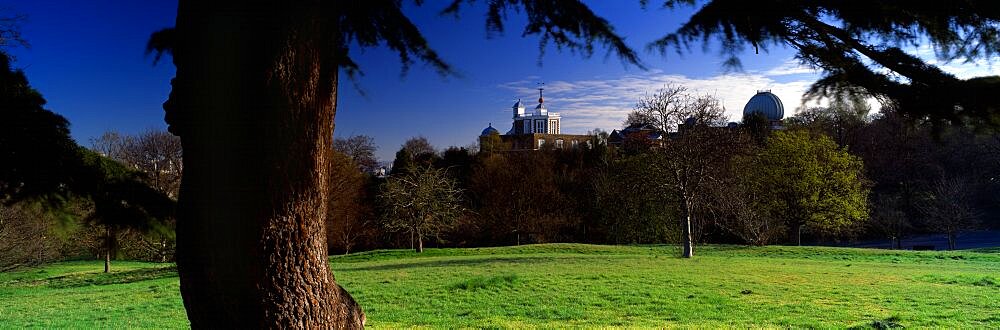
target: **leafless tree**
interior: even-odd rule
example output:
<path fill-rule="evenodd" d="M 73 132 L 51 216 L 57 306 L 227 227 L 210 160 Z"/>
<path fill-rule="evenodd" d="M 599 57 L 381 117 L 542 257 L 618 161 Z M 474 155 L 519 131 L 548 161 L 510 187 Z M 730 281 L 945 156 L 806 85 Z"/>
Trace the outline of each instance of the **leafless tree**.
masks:
<path fill-rule="evenodd" d="M 374 138 L 366 135 L 356 135 L 345 138 L 335 138 L 333 144 L 335 150 L 347 156 L 365 173 L 373 173 L 378 167 L 378 162 L 375 156 L 377 148 L 375 144 Z"/>
<path fill-rule="evenodd" d="M 901 240 L 907 230 L 912 227 L 905 213 L 902 208 L 903 204 L 899 195 L 882 193 L 874 196 L 871 201 L 871 210 L 870 225 L 876 230 L 890 239 L 890 248 L 895 249 L 902 249 Z"/>
<path fill-rule="evenodd" d="M 717 118 L 723 118 L 723 109 L 718 101 L 712 101 L 710 96 L 691 104 L 691 108 L 675 109 L 671 118 L 680 118 L 675 114 L 700 114 L 704 120 L 697 120 L 686 128 L 678 137 L 667 142 L 662 149 L 663 157 L 655 165 L 656 171 L 665 175 L 665 179 L 661 180 L 665 192 L 679 202 L 682 210 L 681 225 L 684 257 L 693 257 L 694 228 L 699 224 L 700 219 L 696 219 L 697 215 L 704 214 L 704 207 L 710 196 L 713 183 L 719 181 L 724 174 L 721 170 L 726 162 L 733 156 L 733 150 L 750 144 L 745 135 L 728 129 L 707 125 Z"/>
<path fill-rule="evenodd" d="M 148 130 L 137 135 L 129 135 L 111 131 L 105 133 L 97 139 L 91 140 L 91 149 L 143 173 L 146 183 L 154 189 L 173 199 L 177 199 L 183 170 L 182 160 L 183 154 L 181 142 L 179 138 L 167 132 L 159 130 Z M 105 233 L 108 240 L 108 246 L 118 246 L 118 237 L 140 240 L 135 245 L 144 248 L 158 260 L 164 262 L 172 258 L 175 249 L 173 225 L 173 219 L 168 219 L 163 228 L 154 228 L 147 233 L 141 235 L 137 233 Z"/>
<path fill-rule="evenodd" d="M 6 15 L 0 16 L 0 48 L 6 48 L 16 46 L 29 46 L 26 40 L 21 37 L 21 24 L 26 20 L 26 16 L 18 14 L 12 15 L 8 13 L 3 13 Z"/>
<path fill-rule="evenodd" d="M 424 155 L 429 154 L 434 154 L 436 151 L 433 145 L 431 145 L 427 138 L 422 136 L 419 136 L 408 139 L 401 147 L 406 150 L 412 157 L 417 158 Z"/>
<path fill-rule="evenodd" d="M 112 131 L 107 132 L 98 138 L 91 140 L 91 149 L 103 155 L 118 161 L 144 173 L 150 186 L 172 198 L 176 198 L 183 170 L 182 163 L 182 146 L 179 138 L 167 132 L 158 130 L 150 130 L 137 135 L 127 135 Z"/>
<path fill-rule="evenodd" d="M 48 218 L 21 205 L 7 206 L 0 204 L 0 271 L 6 270 L 23 266 L 33 265 L 49 261 L 58 256 L 57 247 L 49 232 L 50 222 Z"/>
<path fill-rule="evenodd" d="M 328 238 L 328 249 L 333 250 L 337 248 L 343 249 L 344 253 L 350 253 L 353 247 L 366 237 L 374 234 L 375 222 L 374 212 L 368 199 L 367 182 L 369 176 L 361 171 L 357 165 L 346 155 L 335 151 L 332 161 L 330 194 L 326 229 Z"/>
<path fill-rule="evenodd" d="M 958 233 L 976 228 L 981 212 L 974 205 L 972 200 L 973 184 L 970 180 L 962 177 L 942 177 L 931 184 L 925 200 L 917 206 L 928 222 L 929 228 L 947 234 L 949 249 L 954 250 L 956 237 Z"/>
<path fill-rule="evenodd" d="M 404 174 L 390 177 L 383 187 L 380 198 L 385 208 L 384 218 L 386 227 L 391 230 L 408 232 L 417 239 L 416 252 L 422 252 L 424 239 L 432 236 L 439 239 L 440 233 L 451 226 L 464 211 L 460 202 L 461 190 L 454 179 L 450 178 L 444 169 L 438 169 L 429 166 L 413 168 Z"/>
<path fill-rule="evenodd" d="M 725 124 L 726 118 L 720 102 L 717 97 L 709 95 L 697 95 L 692 93 L 685 87 L 678 85 L 668 85 L 651 94 L 641 98 L 626 119 L 625 124 L 651 124 L 665 132 L 677 131 L 680 124 L 686 123 L 689 119 L 693 118 L 696 124 L 711 126 L 721 126 Z"/>
<path fill-rule="evenodd" d="M 748 186 L 738 174 L 723 182 L 716 182 L 713 191 L 713 202 L 711 206 L 712 213 L 716 215 L 715 224 L 721 228 L 745 241 L 749 245 L 761 246 L 769 244 L 773 240 L 784 233 L 785 229 L 783 222 L 777 219 L 767 212 L 766 208 L 759 204 L 763 202 L 757 197 L 753 187 Z"/>

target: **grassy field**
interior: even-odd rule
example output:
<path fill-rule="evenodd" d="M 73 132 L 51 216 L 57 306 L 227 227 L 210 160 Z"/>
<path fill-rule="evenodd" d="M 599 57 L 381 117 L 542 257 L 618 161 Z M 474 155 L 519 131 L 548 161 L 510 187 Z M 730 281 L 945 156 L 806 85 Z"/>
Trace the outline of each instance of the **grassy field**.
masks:
<path fill-rule="evenodd" d="M 698 249 L 696 259 L 679 259 L 676 248 L 667 246 L 631 247 L 553 244 L 516 247 L 469 249 L 430 249 L 420 255 L 407 251 L 377 251 L 330 258 L 338 281 L 364 306 L 370 327 L 496 327 L 500 328 L 547 327 L 871 327 L 875 326 L 1000 328 L 1000 251 L 925 252 L 827 248 L 709 246 Z M 176 270 L 169 265 L 129 262 L 115 262 L 113 274 L 102 274 L 100 261 L 64 263 L 0 274 L 0 327 L 171 328 L 187 326 L 179 295 Z"/>

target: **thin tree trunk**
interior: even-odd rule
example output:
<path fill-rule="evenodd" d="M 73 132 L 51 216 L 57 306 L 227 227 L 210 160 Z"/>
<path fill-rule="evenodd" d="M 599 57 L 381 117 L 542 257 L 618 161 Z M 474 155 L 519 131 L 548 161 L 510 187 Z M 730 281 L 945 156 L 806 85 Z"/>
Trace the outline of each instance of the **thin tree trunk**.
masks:
<path fill-rule="evenodd" d="M 797 246 L 802 246 L 802 227 L 804 227 L 800 224 L 796 224 L 794 227 L 794 233 Z"/>
<path fill-rule="evenodd" d="M 423 242 L 422 238 L 418 236 L 417 240 L 418 242 L 418 244 L 416 248 L 416 252 L 418 253 L 422 253 L 423 251 Z"/>
<path fill-rule="evenodd" d="M 693 253 L 692 225 L 691 212 L 692 214 L 690 203 L 689 201 L 685 201 L 685 209 L 684 222 L 682 226 L 683 251 L 682 256 L 684 258 L 693 258 Z"/>
<path fill-rule="evenodd" d="M 284 4 L 277 1 L 179 1 L 173 58 L 177 70 L 170 98 L 164 107 L 170 131 L 181 137 L 184 151 L 183 173 L 177 222 L 177 262 L 183 300 L 192 328 L 363 328 L 364 314 L 351 296 L 336 283 L 327 261 L 325 223 L 333 129 L 338 68 L 333 57 L 333 44 L 323 37 L 337 26 L 323 15 L 338 17 L 311 4 Z"/>
<path fill-rule="evenodd" d="M 956 236 L 954 232 L 949 232 L 948 235 L 948 240 L 949 250 L 955 250 L 955 246 Z"/>
<path fill-rule="evenodd" d="M 104 263 L 104 273 L 110 273 L 111 256 L 115 249 L 116 234 L 112 229 L 111 226 L 106 226 L 105 248 Z"/>

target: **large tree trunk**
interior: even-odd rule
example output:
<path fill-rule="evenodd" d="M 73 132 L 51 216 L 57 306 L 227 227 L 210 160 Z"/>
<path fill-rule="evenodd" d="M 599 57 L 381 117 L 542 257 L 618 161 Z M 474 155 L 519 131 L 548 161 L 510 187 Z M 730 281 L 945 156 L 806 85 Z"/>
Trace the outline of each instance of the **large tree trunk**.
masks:
<path fill-rule="evenodd" d="M 327 260 L 325 222 L 334 118 L 336 103 L 337 67 L 329 37 L 337 22 L 324 17 L 338 17 L 316 4 L 288 4 L 276 1 L 218 1 L 208 2 L 180 0 L 173 57 L 177 70 L 170 98 L 164 106 L 171 132 L 181 137 L 184 150 L 184 168 L 177 223 L 177 261 L 181 292 L 191 325 L 196 328 L 362 328 L 365 316 L 350 295 L 336 284 Z"/>

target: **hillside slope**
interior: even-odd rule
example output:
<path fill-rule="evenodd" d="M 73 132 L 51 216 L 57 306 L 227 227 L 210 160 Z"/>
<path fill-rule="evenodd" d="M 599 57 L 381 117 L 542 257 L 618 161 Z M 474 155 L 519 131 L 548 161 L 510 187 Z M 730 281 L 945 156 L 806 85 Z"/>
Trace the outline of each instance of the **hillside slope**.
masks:
<path fill-rule="evenodd" d="M 695 259 L 678 259 L 675 246 L 601 246 L 577 244 L 547 244 L 516 247 L 468 249 L 430 249 L 419 255 L 409 251 L 386 250 L 331 257 L 331 263 L 338 280 L 364 306 L 370 327 L 599 327 L 606 326 L 651 327 L 673 326 L 688 327 L 750 326 L 761 327 L 842 327 L 898 324 L 909 327 L 1000 327 L 1000 255 L 999 251 L 925 252 L 812 247 L 766 247 L 710 246 L 699 249 Z M 125 262 L 115 263 L 116 273 L 102 274 L 100 261 L 59 263 L 39 268 L 0 274 L 0 325 L 15 327 L 136 327 L 175 328 L 187 325 L 179 295 L 176 273 L 172 265 Z"/>

